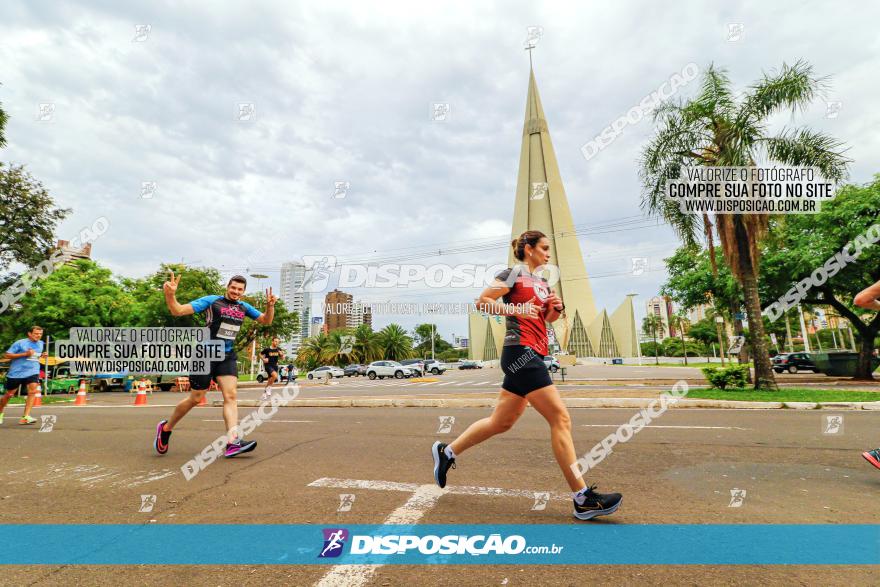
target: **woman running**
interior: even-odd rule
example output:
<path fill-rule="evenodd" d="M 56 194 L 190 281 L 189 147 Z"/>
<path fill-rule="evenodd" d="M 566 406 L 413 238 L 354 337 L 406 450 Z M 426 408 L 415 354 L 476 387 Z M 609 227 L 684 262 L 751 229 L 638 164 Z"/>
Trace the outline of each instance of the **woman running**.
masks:
<path fill-rule="evenodd" d="M 536 270 L 550 261 L 550 242 L 540 231 L 527 231 L 512 242 L 515 258 L 524 263 L 500 272 L 491 286 L 482 293 L 478 301 L 478 309 L 489 314 L 506 316 L 506 334 L 500 363 L 505 374 L 502 388 L 493 415 L 476 422 L 450 444 L 435 442 L 432 448 L 435 481 L 441 488 L 445 487 L 447 471 L 455 466 L 456 457 L 469 448 L 510 429 L 523 413 L 529 403 L 545 418 L 550 426 L 552 448 L 556 459 L 573 493 L 575 518 L 585 520 L 613 513 L 618 509 L 622 498 L 621 494 L 600 494 L 595 491 L 596 485 L 587 487 L 582 477 L 576 474 L 573 467 L 577 459 L 571 434 L 571 419 L 543 361 L 548 352 L 547 322 L 553 323 L 565 309 L 563 302 L 548 286 L 546 280 L 536 275 Z"/>

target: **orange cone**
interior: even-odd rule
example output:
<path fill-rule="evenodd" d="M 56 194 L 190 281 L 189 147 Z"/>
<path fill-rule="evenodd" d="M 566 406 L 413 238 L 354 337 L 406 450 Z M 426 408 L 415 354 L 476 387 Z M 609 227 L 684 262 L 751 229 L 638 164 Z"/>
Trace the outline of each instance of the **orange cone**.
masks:
<path fill-rule="evenodd" d="M 134 405 L 137 406 L 143 405 L 147 405 L 146 382 L 142 379 L 137 382 L 138 386 L 137 393 L 135 399 Z"/>
<path fill-rule="evenodd" d="M 87 401 L 87 394 L 86 383 L 84 379 L 81 379 L 78 392 L 75 400 L 74 405 L 86 405 Z"/>
<path fill-rule="evenodd" d="M 42 396 L 41 391 L 38 387 L 38 390 L 35 396 L 35 400 L 33 406 L 34 407 L 39 407 L 43 405 L 42 402 Z"/>
<path fill-rule="evenodd" d="M 208 405 L 207 400 L 207 392 L 205 392 L 202 396 L 197 406 L 206 406 Z"/>

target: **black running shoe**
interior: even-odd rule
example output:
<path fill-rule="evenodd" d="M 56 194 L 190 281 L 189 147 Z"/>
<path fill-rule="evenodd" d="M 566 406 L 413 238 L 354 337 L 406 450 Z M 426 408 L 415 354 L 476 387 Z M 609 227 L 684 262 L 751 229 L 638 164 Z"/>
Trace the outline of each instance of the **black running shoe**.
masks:
<path fill-rule="evenodd" d="M 440 488 L 444 488 L 446 484 L 446 474 L 450 467 L 456 469 L 455 459 L 447 457 L 445 453 L 446 444 L 436 441 L 432 447 L 432 455 L 434 463 L 434 475 L 435 481 Z"/>
<path fill-rule="evenodd" d="M 164 426 L 168 420 L 164 420 L 158 423 L 154 445 L 154 447 L 158 454 L 163 455 L 168 452 L 170 436 L 173 432 L 164 430 Z"/>
<path fill-rule="evenodd" d="M 605 494 L 601 494 L 594 491 L 597 486 L 593 485 L 588 488 L 584 493 L 585 500 L 582 505 L 578 504 L 577 500 L 574 500 L 574 516 L 581 520 L 588 520 L 600 516 L 612 514 L 618 509 L 622 500 L 622 495 L 618 493 Z"/>
<path fill-rule="evenodd" d="M 247 441 L 239 439 L 234 443 L 230 443 L 226 445 L 225 456 L 227 458 L 235 457 L 235 456 L 252 451 L 256 447 L 257 443 L 256 441 Z"/>

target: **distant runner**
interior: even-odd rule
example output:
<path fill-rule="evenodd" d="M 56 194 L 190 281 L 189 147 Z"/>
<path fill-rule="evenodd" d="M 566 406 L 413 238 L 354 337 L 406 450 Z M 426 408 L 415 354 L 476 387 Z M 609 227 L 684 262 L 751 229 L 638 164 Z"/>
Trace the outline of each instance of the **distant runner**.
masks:
<path fill-rule="evenodd" d="M 205 312 L 206 322 L 212 340 L 223 341 L 226 354 L 224 360 L 212 362 L 209 375 L 189 375 L 191 394 L 177 405 L 170 419 L 160 421 L 157 427 L 154 445 L 157 452 L 163 455 L 167 453 L 172 429 L 192 408 L 198 405 L 209 388 L 212 379 L 216 381 L 224 399 L 223 412 L 227 433 L 226 458 L 252 451 L 256 446 L 256 441 L 246 441 L 238 436 L 237 383 L 237 357 L 234 351 L 234 343 L 246 316 L 267 327 L 274 320 L 274 306 L 278 298 L 272 294 L 271 286 L 266 292 L 267 306 L 265 315 L 240 298 L 245 294 L 246 280 L 243 276 L 233 276 L 227 284 L 227 290 L 224 296 L 215 295 L 205 296 L 183 305 L 176 300 L 176 293 L 180 279 L 171 272 L 169 281 L 164 283 L 164 292 L 166 303 L 172 315 L 183 316 Z"/>
<path fill-rule="evenodd" d="M 43 329 L 39 326 L 33 325 L 30 329 L 26 338 L 14 342 L 5 353 L 5 357 L 11 360 L 10 366 L 5 383 L 5 393 L 0 400 L 0 424 L 3 423 L 5 407 L 21 386 L 25 386 L 27 394 L 23 416 L 19 421 L 19 424 L 26 425 L 34 424 L 37 420 L 29 415 L 31 411 L 40 387 L 40 366 L 39 359 L 48 355 L 44 352 Z"/>
<path fill-rule="evenodd" d="M 267 400 L 271 399 L 272 389 L 272 385 L 279 379 L 279 360 L 284 358 L 284 351 L 278 347 L 280 341 L 279 337 L 273 337 L 271 347 L 261 350 L 261 356 L 268 379 L 261 400 Z"/>

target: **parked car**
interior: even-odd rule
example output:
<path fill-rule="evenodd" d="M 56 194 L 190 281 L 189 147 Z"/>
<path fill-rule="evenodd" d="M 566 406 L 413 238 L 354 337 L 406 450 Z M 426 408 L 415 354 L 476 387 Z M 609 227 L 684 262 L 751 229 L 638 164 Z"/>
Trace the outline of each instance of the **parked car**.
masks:
<path fill-rule="evenodd" d="M 108 373 L 104 374 L 100 374 L 88 377 L 90 384 L 95 391 L 102 392 L 110 391 L 111 389 L 124 390 L 127 377 L 127 375 L 122 373 Z"/>
<path fill-rule="evenodd" d="M 68 364 L 60 364 L 50 368 L 49 378 L 47 384 L 47 394 L 58 393 L 76 393 L 79 385 L 79 379 L 71 375 Z"/>
<path fill-rule="evenodd" d="M 543 359 L 545 365 L 552 374 L 558 372 L 561 367 L 559 361 L 555 357 L 551 356 L 545 356 Z"/>
<path fill-rule="evenodd" d="M 468 360 L 462 360 L 459 364 L 459 370 L 470 369 L 482 369 L 482 365 L 480 361 Z"/>
<path fill-rule="evenodd" d="M 787 370 L 790 373 L 795 374 L 802 370 L 808 370 L 814 372 L 819 372 L 809 353 L 803 352 L 797 352 L 795 353 L 786 353 L 780 354 L 772 358 L 772 367 L 775 372 L 780 373 Z"/>
<path fill-rule="evenodd" d="M 438 375 L 444 373 L 448 368 L 439 361 L 435 359 L 426 359 L 424 362 L 424 370 L 426 373 L 429 372 L 434 375 Z"/>
<path fill-rule="evenodd" d="M 346 366 L 343 369 L 345 377 L 365 375 L 366 371 L 366 366 L 359 364 L 351 364 Z"/>
<path fill-rule="evenodd" d="M 412 377 L 416 372 L 415 370 L 405 366 L 396 361 L 389 361 L 376 361 L 370 364 L 367 368 L 367 377 L 372 380 L 377 378 L 382 379 L 386 377 L 393 377 L 399 379 Z"/>
<path fill-rule="evenodd" d="M 399 362 L 404 366 L 409 368 L 414 371 L 415 376 L 420 376 L 424 375 L 425 371 L 425 364 L 422 359 L 409 359 Z"/>
<path fill-rule="evenodd" d="M 311 380 L 315 378 L 328 378 L 332 377 L 341 378 L 345 376 L 343 369 L 335 366 L 321 366 L 307 373 L 307 378 Z"/>

